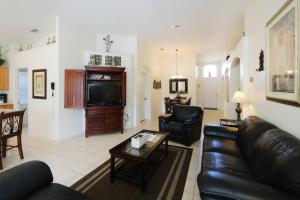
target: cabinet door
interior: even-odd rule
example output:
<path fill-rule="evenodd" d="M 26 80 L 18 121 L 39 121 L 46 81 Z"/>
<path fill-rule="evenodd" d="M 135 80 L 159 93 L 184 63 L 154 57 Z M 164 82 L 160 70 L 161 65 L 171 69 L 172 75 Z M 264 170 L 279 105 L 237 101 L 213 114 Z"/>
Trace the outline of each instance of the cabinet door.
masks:
<path fill-rule="evenodd" d="M 65 70 L 65 97 L 64 102 L 65 108 L 83 108 L 84 106 L 84 91 L 85 71 L 83 70 Z"/>
<path fill-rule="evenodd" d="M 126 106 L 126 86 L 127 82 L 126 78 L 127 74 L 126 72 L 123 73 L 123 77 L 122 82 L 123 80 L 122 85 L 122 97 L 123 103 L 122 101 L 123 106 Z"/>
<path fill-rule="evenodd" d="M 86 131 L 89 132 L 94 132 L 96 133 L 101 132 L 99 133 L 103 132 L 104 132 L 104 126 L 105 128 L 104 119 L 105 121 L 104 116 L 90 116 L 86 117 Z"/>
<path fill-rule="evenodd" d="M 9 68 L 7 67 L 1 67 L 0 65 L 0 90 L 8 90 L 9 88 Z"/>

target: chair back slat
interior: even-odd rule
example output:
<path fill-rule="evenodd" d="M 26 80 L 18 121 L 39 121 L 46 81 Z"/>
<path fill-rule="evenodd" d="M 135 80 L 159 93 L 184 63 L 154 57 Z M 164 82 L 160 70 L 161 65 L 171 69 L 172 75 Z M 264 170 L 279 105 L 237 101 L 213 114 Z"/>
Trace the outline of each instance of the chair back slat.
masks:
<path fill-rule="evenodd" d="M 0 124 L 1 138 L 9 138 L 18 135 L 22 133 L 23 121 L 23 117 L 26 109 L 25 109 L 21 111 L 16 111 L 4 113 L 2 112 L 0 115 Z"/>

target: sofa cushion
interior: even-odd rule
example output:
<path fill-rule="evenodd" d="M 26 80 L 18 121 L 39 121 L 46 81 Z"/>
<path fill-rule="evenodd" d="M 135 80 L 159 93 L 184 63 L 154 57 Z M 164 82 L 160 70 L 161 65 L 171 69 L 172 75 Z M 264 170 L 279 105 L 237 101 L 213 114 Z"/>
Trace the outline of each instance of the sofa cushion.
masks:
<path fill-rule="evenodd" d="M 33 193 L 24 200 L 88 200 L 90 199 L 86 197 L 80 193 L 72 189 L 62 185 L 58 184 L 50 184 Z"/>
<path fill-rule="evenodd" d="M 260 137 L 256 141 L 253 145 L 253 151 L 248 160 L 251 169 L 257 181 L 278 187 L 295 194 L 300 196 L 300 140 L 293 136 L 280 129 L 273 129 L 266 132 Z"/>
<path fill-rule="evenodd" d="M 202 171 L 213 170 L 239 176 L 242 176 L 246 178 L 251 178 L 251 175 L 249 169 L 245 160 L 241 157 L 232 156 L 220 153 L 214 152 L 204 152 L 203 155 L 202 165 L 201 167 Z"/>
<path fill-rule="evenodd" d="M 239 147 L 246 157 L 248 157 L 250 153 L 251 155 L 252 146 L 255 142 L 262 134 L 271 129 L 277 128 L 277 127 L 270 123 L 266 121 L 255 116 L 249 116 L 243 120 L 239 128 L 239 131 L 237 135 L 237 142 L 239 146 Z"/>
<path fill-rule="evenodd" d="M 245 179 L 245 178 L 229 174 L 218 171 L 209 171 L 201 172 L 198 176 L 197 180 L 201 198 L 206 200 L 210 199 L 217 200 L 238 200 L 236 199 L 245 200 L 293 200 L 300 199 L 296 196 L 288 193 L 274 187 L 263 184 L 258 183 L 253 179 Z"/>
<path fill-rule="evenodd" d="M 170 132 L 174 133 L 178 132 L 178 134 L 182 133 L 184 125 L 183 127 L 183 123 L 172 121 L 168 123 L 167 124 L 167 128 Z"/>
<path fill-rule="evenodd" d="M 203 145 L 203 151 L 206 152 L 216 152 L 226 154 L 233 156 L 241 156 L 241 153 L 235 140 L 227 139 L 215 136 L 208 136 L 210 137 L 205 137 Z"/>

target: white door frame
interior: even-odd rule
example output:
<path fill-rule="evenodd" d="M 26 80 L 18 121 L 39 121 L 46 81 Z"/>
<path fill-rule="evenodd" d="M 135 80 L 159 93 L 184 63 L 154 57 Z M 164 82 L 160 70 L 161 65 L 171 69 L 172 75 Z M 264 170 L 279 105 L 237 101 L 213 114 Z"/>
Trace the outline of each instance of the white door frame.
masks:
<path fill-rule="evenodd" d="M 22 109 L 20 108 L 19 95 L 19 73 L 21 70 L 25 70 L 27 71 L 27 75 L 28 83 L 29 84 L 30 80 L 29 79 L 30 75 L 29 74 L 29 68 L 27 67 L 18 67 L 20 68 L 16 68 L 15 75 L 16 79 L 15 77 L 15 96 L 14 103 L 15 109 Z M 30 86 L 28 85 L 27 88 L 27 107 L 24 115 L 28 116 L 23 118 L 27 120 L 24 124 L 25 126 L 29 126 L 29 115 L 28 117 L 29 110 L 28 112 L 29 106 L 29 98 L 30 98 L 29 94 Z"/>
<path fill-rule="evenodd" d="M 142 73 L 143 74 L 145 75 L 145 81 L 146 85 L 144 86 L 140 85 L 139 88 L 140 88 L 139 93 L 139 101 L 140 99 L 140 91 L 143 87 L 146 91 L 145 92 L 145 96 L 147 99 L 145 103 L 146 108 L 145 111 L 144 116 L 145 114 L 145 120 L 150 120 L 151 118 L 151 100 L 152 102 L 151 95 L 151 74 L 149 68 L 147 66 L 143 66 L 140 71 L 139 74 L 140 77 Z M 141 112 L 138 112 L 139 120 L 140 122 L 142 117 L 140 115 Z M 140 105 L 138 110 L 139 110 L 141 106 Z M 141 103 L 140 101 L 139 106 Z"/>

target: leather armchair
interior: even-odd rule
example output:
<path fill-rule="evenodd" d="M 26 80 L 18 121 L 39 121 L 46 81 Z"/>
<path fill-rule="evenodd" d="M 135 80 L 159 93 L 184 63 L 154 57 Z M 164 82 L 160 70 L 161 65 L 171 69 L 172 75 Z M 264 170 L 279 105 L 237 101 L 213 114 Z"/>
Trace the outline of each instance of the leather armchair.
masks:
<path fill-rule="evenodd" d="M 173 113 L 159 116 L 159 131 L 169 132 L 169 139 L 173 141 L 181 143 L 187 146 L 189 146 L 196 141 L 200 139 L 201 132 L 202 128 L 203 110 L 199 107 L 193 106 L 179 105 L 175 105 L 174 108 Z"/>
<path fill-rule="evenodd" d="M 8 170 L 1 173 L 0 176 L 0 199 L 3 200 L 67 200 L 90 200 L 82 194 L 70 188 L 56 183 L 52 183 L 53 179 L 52 173 L 49 167 L 45 163 L 38 161 L 30 161 Z"/>

